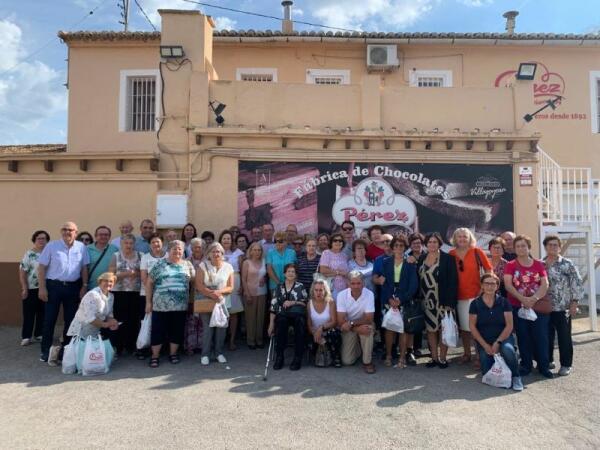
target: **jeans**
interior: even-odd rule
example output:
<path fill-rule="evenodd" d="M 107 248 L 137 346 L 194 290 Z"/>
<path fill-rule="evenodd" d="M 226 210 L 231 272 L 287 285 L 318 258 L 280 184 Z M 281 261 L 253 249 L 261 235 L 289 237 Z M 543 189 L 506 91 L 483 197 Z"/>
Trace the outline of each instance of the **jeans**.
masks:
<path fill-rule="evenodd" d="M 559 311 L 550 313 L 549 328 L 549 361 L 553 362 L 554 345 L 555 335 L 558 335 L 558 343 L 560 359 L 560 363 L 562 367 L 571 367 L 573 362 L 573 346 L 571 332 L 571 317 L 566 317 L 565 311 Z"/>
<path fill-rule="evenodd" d="M 515 343 L 514 338 L 511 334 L 505 341 L 503 341 L 499 349 L 499 353 L 503 358 L 511 371 L 513 377 L 519 376 L 518 364 L 518 360 L 515 348 Z M 486 353 L 484 349 L 477 343 L 476 347 L 478 351 L 482 375 L 488 372 L 494 364 L 494 358 Z"/>
<path fill-rule="evenodd" d="M 294 357 L 301 360 L 304 352 L 306 335 L 307 330 L 306 319 L 304 315 L 288 316 L 282 314 L 278 314 L 275 319 L 276 351 L 277 356 L 283 356 L 287 343 L 288 331 L 290 326 L 294 328 Z"/>
<path fill-rule="evenodd" d="M 521 365 L 524 370 L 531 371 L 533 366 L 534 355 L 537 361 L 537 367 L 540 373 L 549 371 L 549 329 L 550 315 L 542 314 L 538 314 L 536 321 L 531 321 L 519 318 L 517 322 L 517 335 L 521 359 Z"/>
<path fill-rule="evenodd" d="M 80 300 L 79 295 L 81 287 L 81 280 L 74 282 L 65 283 L 58 281 L 47 279 L 46 284 L 48 295 L 48 301 L 46 302 L 44 323 L 41 347 L 42 356 L 48 357 L 50 346 L 52 345 L 54 337 L 54 331 L 61 305 L 62 303 L 63 309 L 64 326 L 63 333 L 63 346 L 70 342 L 70 338 L 66 334 L 77 310 Z"/>
<path fill-rule="evenodd" d="M 27 298 L 22 301 L 23 324 L 22 327 L 22 339 L 29 339 L 33 337 L 38 337 L 42 336 L 45 311 L 45 303 L 38 298 L 38 294 L 39 290 L 37 289 L 29 289 Z"/>
<path fill-rule="evenodd" d="M 203 330 L 201 357 L 210 357 L 213 338 L 214 334 L 214 350 L 216 355 L 223 354 L 223 348 L 227 330 L 227 328 L 209 327 L 211 315 L 210 312 L 205 314 L 200 314 Z"/>

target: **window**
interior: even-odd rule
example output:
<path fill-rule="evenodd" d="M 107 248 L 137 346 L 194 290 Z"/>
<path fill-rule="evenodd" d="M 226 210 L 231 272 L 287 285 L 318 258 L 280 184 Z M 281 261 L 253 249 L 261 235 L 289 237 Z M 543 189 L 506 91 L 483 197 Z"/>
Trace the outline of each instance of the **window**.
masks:
<path fill-rule="evenodd" d="M 311 84 L 334 85 L 350 84 L 350 70 L 317 69 L 308 69 L 306 72 L 306 83 Z"/>
<path fill-rule="evenodd" d="M 592 133 L 600 133 L 600 71 L 590 71 L 590 87 L 591 117 Z"/>
<path fill-rule="evenodd" d="M 239 81 L 264 82 L 277 82 L 277 68 L 238 68 L 236 72 L 236 80 Z"/>
<path fill-rule="evenodd" d="M 120 74 L 119 122 L 119 131 L 124 132 L 153 132 L 156 128 L 156 119 L 160 114 L 160 102 L 159 97 L 161 92 L 160 77 L 157 70 L 123 70 Z"/>
<path fill-rule="evenodd" d="M 413 87 L 452 87 L 452 71 L 448 70 L 414 70 L 410 72 L 409 86 Z"/>

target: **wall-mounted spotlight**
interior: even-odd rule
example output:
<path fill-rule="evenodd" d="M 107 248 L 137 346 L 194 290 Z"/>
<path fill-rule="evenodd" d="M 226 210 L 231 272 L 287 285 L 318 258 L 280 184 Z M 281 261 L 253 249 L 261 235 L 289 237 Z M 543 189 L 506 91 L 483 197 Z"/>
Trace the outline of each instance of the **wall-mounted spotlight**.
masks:
<path fill-rule="evenodd" d="M 215 115 L 215 120 L 219 126 L 222 126 L 225 120 L 222 116 L 221 114 L 224 110 L 226 107 L 226 105 L 217 101 L 211 101 L 210 100 L 209 105 Z"/>
<path fill-rule="evenodd" d="M 161 57 L 166 59 L 173 58 L 183 58 L 185 55 L 182 45 L 169 45 L 167 46 L 160 46 L 160 53 Z"/>
<path fill-rule="evenodd" d="M 537 65 L 536 63 L 521 63 L 515 77 L 520 80 L 533 80 L 535 76 Z"/>

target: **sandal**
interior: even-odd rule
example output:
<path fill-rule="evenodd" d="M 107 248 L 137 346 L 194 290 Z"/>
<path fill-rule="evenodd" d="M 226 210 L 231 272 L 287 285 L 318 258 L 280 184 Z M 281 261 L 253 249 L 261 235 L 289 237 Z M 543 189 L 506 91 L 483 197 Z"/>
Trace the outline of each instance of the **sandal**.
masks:
<path fill-rule="evenodd" d="M 160 358 L 151 358 L 149 363 L 149 367 L 154 368 L 158 368 L 160 364 L 159 359 Z"/>
<path fill-rule="evenodd" d="M 399 359 L 397 364 L 393 367 L 395 368 L 402 369 L 406 368 L 406 363 L 401 359 Z"/>
<path fill-rule="evenodd" d="M 169 355 L 169 359 L 171 364 L 178 364 L 180 361 L 179 356 L 176 354 L 172 354 L 174 355 Z"/>
<path fill-rule="evenodd" d="M 472 358 L 471 355 L 468 355 L 464 354 L 460 357 L 459 362 L 459 364 L 463 364 L 468 363 L 470 362 Z"/>
<path fill-rule="evenodd" d="M 392 359 L 390 358 L 386 358 L 384 361 L 384 365 L 387 367 L 391 367 L 392 365 Z"/>

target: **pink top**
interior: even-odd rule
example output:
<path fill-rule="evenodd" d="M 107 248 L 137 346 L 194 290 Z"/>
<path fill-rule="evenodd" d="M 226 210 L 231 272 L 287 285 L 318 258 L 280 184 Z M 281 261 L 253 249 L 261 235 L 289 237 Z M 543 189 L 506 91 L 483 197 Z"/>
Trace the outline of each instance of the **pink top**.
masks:
<path fill-rule="evenodd" d="M 247 275 L 245 287 L 248 294 L 252 296 L 257 296 L 266 295 L 267 290 L 266 273 L 267 275 L 266 266 L 264 260 L 260 260 L 260 265 L 256 265 L 254 261 L 247 260 L 243 263 L 247 268 Z M 261 279 L 263 282 L 261 287 L 260 283 Z"/>
<path fill-rule="evenodd" d="M 520 294 L 528 297 L 533 296 L 540 286 L 543 278 L 547 276 L 547 275 L 544 263 L 538 260 L 534 260 L 532 265 L 528 267 L 522 266 L 516 259 L 507 263 L 504 271 L 504 275 L 512 275 L 512 283 L 515 288 Z M 521 303 L 509 293 L 508 298 L 512 306 L 516 307 L 520 307 Z"/>
<path fill-rule="evenodd" d="M 321 266 L 325 266 L 335 271 L 338 270 L 347 273 L 349 269 L 347 254 L 344 252 L 335 253 L 330 250 L 325 250 L 322 255 L 319 264 Z M 344 276 L 335 276 L 333 283 L 333 287 L 336 292 L 338 292 L 348 287 L 347 278 Z"/>

